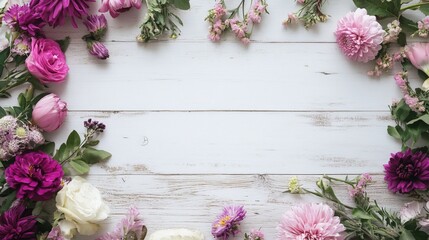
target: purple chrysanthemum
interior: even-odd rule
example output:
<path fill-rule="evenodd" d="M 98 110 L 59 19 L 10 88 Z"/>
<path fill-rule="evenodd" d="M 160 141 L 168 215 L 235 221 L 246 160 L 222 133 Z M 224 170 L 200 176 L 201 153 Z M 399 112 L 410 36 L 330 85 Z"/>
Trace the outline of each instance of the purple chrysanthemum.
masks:
<path fill-rule="evenodd" d="M 107 21 L 104 15 L 102 14 L 100 15 L 91 15 L 87 17 L 86 21 L 84 21 L 84 23 L 88 30 L 91 34 L 96 40 L 100 40 L 105 34 L 107 29 Z"/>
<path fill-rule="evenodd" d="M 36 239 L 36 233 L 37 229 L 36 225 L 37 221 L 36 222 L 36 217 L 31 215 L 31 211 L 27 211 L 24 205 L 20 204 L 11 208 L 0 216 L 0 240 L 13 240 L 17 239 L 24 240 L 31 240 Z"/>
<path fill-rule="evenodd" d="M 84 16 L 88 15 L 88 9 L 89 7 L 88 2 L 95 2 L 95 0 L 31 0 L 30 7 L 40 14 L 41 18 L 51 26 L 55 27 L 64 24 L 66 17 L 71 17 L 73 26 L 77 28 L 76 18 L 82 19 Z"/>
<path fill-rule="evenodd" d="M 245 218 L 246 212 L 243 206 L 228 206 L 224 207 L 223 211 L 212 224 L 212 234 L 215 238 L 219 239 L 224 240 L 228 239 L 230 235 L 234 236 L 239 233 L 238 227 L 239 227 L 241 221 Z"/>
<path fill-rule="evenodd" d="M 3 20 L 7 25 L 8 27 L 17 31 L 23 32 L 33 37 L 43 35 L 42 29 L 45 25 L 45 22 L 41 19 L 39 14 L 31 9 L 28 4 L 23 5 L 14 5 L 7 10 L 4 15 Z"/>
<path fill-rule="evenodd" d="M 90 54 L 98 58 L 99 59 L 105 60 L 105 59 L 109 58 L 109 52 L 105 45 L 102 43 L 98 41 L 90 41 L 87 43 L 87 47 Z"/>
<path fill-rule="evenodd" d="M 392 154 L 388 164 L 384 164 L 385 172 L 385 180 L 388 184 L 388 189 L 394 192 L 404 193 L 408 193 L 414 190 L 424 190 L 428 189 L 429 185 L 429 157 L 425 153 L 418 151 L 414 153 L 409 149 L 404 152 L 399 152 L 395 154 Z"/>
<path fill-rule="evenodd" d="M 5 170 L 6 180 L 9 186 L 17 191 L 17 198 L 21 199 L 28 198 L 35 201 L 44 201 L 49 199 L 61 188 L 62 178 L 64 174 L 61 165 L 55 160 L 48 155 L 42 152 L 30 152 L 25 154 L 16 156 L 14 163 Z"/>

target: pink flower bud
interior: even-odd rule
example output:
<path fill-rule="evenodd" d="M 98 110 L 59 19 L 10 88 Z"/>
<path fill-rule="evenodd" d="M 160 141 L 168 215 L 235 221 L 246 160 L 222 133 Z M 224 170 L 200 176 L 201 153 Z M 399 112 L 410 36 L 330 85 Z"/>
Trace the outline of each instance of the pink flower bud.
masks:
<path fill-rule="evenodd" d="M 407 57 L 416 68 L 421 70 L 425 72 L 428 76 L 429 74 L 429 43 L 415 43 L 405 47 L 405 53 Z"/>
<path fill-rule="evenodd" d="M 86 21 L 84 21 L 84 23 L 88 30 L 97 40 L 102 38 L 105 34 L 107 29 L 107 21 L 104 15 L 102 14 L 100 15 L 91 15 L 87 17 Z"/>
<path fill-rule="evenodd" d="M 64 121 L 67 114 L 67 106 L 66 102 L 62 101 L 56 94 L 49 94 L 41 99 L 35 106 L 32 113 L 32 118 L 34 123 L 41 129 L 47 132 L 51 132 L 57 129 L 61 126 Z"/>
<path fill-rule="evenodd" d="M 98 41 L 90 41 L 87 43 L 87 47 L 90 54 L 98 58 L 99 59 L 105 60 L 105 59 L 109 58 L 109 52 L 105 45 Z"/>
<path fill-rule="evenodd" d="M 99 8 L 99 12 L 109 12 L 112 17 L 115 18 L 122 12 L 123 12 L 127 11 L 133 7 L 140 9 L 142 5 L 142 1 L 140 0 L 102 0 L 102 5 L 100 9 Z"/>

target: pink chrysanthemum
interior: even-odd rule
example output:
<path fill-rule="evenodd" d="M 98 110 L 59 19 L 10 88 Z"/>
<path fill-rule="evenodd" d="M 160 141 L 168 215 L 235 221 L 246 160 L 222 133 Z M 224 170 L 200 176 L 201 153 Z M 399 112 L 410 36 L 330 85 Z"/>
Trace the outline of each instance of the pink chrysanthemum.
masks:
<path fill-rule="evenodd" d="M 303 239 L 322 240 L 326 239 L 333 240 L 340 240 L 344 238 L 340 234 L 346 229 L 340 222 L 339 217 L 334 216 L 334 212 L 328 205 L 322 204 L 310 203 L 292 207 L 292 209 L 285 213 L 277 229 L 279 231 L 278 240 L 294 240 Z"/>
<path fill-rule="evenodd" d="M 349 58 L 355 61 L 362 62 L 367 62 L 374 59 L 381 48 L 381 45 L 383 41 L 385 32 L 380 24 L 376 20 L 376 16 L 368 16 L 366 9 L 358 9 L 354 12 L 349 12 L 346 16 L 339 20 L 336 32 L 335 31 L 336 40 L 344 54 Z"/>

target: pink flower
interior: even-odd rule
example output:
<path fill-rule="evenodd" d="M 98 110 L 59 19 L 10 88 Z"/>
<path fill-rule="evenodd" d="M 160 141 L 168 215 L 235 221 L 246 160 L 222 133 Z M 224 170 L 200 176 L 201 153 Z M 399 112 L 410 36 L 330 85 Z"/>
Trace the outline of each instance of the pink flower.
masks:
<path fill-rule="evenodd" d="M 221 214 L 217 216 L 217 219 L 213 222 L 212 227 L 212 234 L 216 239 L 223 240 L 227 240 L 231 235 L 234 236 L 240 232 L 239 229 L 240 222 L 244 219 L 246 215 L 246 211 L 245 211 L 243 206 L 226 206 Z"/>
<path fill-rule="evenodd" d="M 100 240 L 110 240 L 127 239 L 127 236 L 134 236 L 138 239 L 143 239 L 146 235 L 146 228 L 143 221 L 139 215 L 140 215 L 139 211 L 134 207 L 130 207 L 129 211 L 126 217 L 122 219 L 121 223 L 116 226 L 115 230 L 102 236 L 97 239 Z"/>
<path fill-rule="evenodd" d="M 33 122 L 40 128 L 47 132 L 51 132 L 57 129 L 61 126 L 64 121 L 67 114 L 67 106 L 66 102 L 62 101 L 57 95 L 53 94 L 49 94 L 41 99 L 35 106 L 33 109 L 32 116 Z"/>
<path fill-rule="evenodd" d="M 279 232 L 278 239 L 281 240 L 314 239 L 323 239 L 336 240 L 345 239 L 340 235 L 346 229 L 340 222 L 340 217 L 334 216 L 334 212 L 328 205 L 311 203 L 292 207 L 292 209 L 285 213 L 277 229 Z"/>
<path fill-rule="evenodd" d="M 105 45 L 98 41 L 89 41 L 87 44 L 87 48 L 90 54 L 98 58 L 99 59 L 105 60 L 105 59 L 109 58 L 109 52 Z"/>
<path fill-rule="evenodd" d="M 421 70 L 425 72 L 428 76 L 429 74 L 429 43 L 415 43 L 405 47 L 405 53 L 407 57 L 416 68 Z"/>
<path fill-rule="evenodd" d="M 411 201 L 413 202 L 405 203 L 404 205 L 401 209 L 399 213 L 401 221 L 403 224 L 409 221 L 410 220 L 415 219 L 421 212 L 424 206 L 424 203 L 419 202 L 415 201 Z"/>
<path fill-rule="evenodd" d="M 31 74 L 37 78 L 43 83 L 60 82 L 64 81 L 69 70 L 69 68 L 66 62 L 65 56 L 60 47 L 58 43 L 53 40 L 49 39 L 39 39 L 33 38 L 31 46 L 31 52 L 29 56 L 25 62 L 28 69 Z"/>
<path fill-rule="evenodd" d="M 133 7 L 140 9 L 142 5 L 142 1 L 140 0 L 102 0 L 102 5 L 100 9 L 99 8 L 99 12 L 109 12 L 112 17 L 115 18 L 122 12 L 123 12 L 127 11 Z"/>
<path fill-rule="evenodd" d="M 339 20 L 336 32 L 335 31 L 336 40 L 344 54 L 349 58 L 355 61 L 362 62 L 367 62 L 374 59 L 381 48 L 381 45 L 383 41 L 385 32 L 380 24 L 376 20 L 375 16 L 371 16 L 367 15 L 367 11 L 364 9 L 358 9 L 354 12 L 349 12 L 346 16 Z"/>

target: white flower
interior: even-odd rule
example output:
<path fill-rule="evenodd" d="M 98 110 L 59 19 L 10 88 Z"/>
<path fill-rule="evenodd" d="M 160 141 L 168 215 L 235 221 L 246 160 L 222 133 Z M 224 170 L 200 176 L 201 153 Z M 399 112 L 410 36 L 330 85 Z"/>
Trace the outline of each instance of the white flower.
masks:
<path fill-rule="evenodd" d="M 98 223 L 107 218 L 110 211 L 108 207 L 104 202 L 98 189 L 93 186 L 84 179 L 80 177 L 75 177 L 58 192 L 56 199 L 56 206 L 59 212 L 64 214 L 65 219 L 59 223 L 62 232 L 65 236 L 70 238 L 77 232 L 83 235 L 91 235 L 96 233 L 99 227 Z"/>
<path fill-rule="evenodd" d="M 204 240 L 204 236 L 201 232 L 193 230 L 185 229 L 167 229 L 163 230 L 160 230 L 153 233 L 151 235 L 148 240 Z"/>
<path fill-rule="evenodd" d="M 420 214 L 422 209 L 424 205 L 423 203 L 415 201 L 410 202 L 405 204 L 404 205 L 400 211 L 400 216 L 402 224 L 403 223 L 405 223 L 410 220 L 415 218 Z"/>

